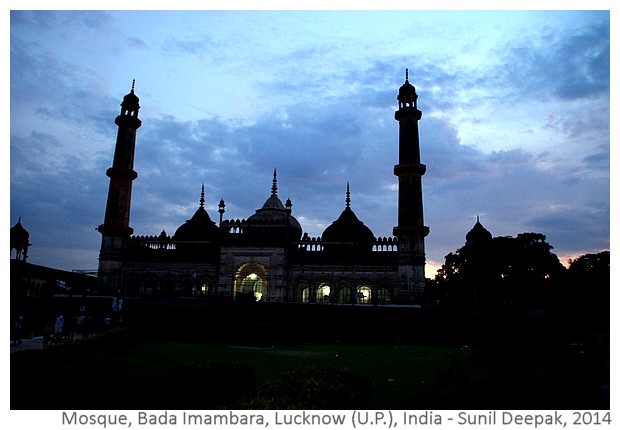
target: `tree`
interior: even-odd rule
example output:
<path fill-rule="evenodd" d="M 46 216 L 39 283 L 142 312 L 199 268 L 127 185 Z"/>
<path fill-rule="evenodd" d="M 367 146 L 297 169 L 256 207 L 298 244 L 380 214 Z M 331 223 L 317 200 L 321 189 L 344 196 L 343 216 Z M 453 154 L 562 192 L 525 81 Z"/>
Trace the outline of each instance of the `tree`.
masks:
<path fill-rule="evenodd" d="M 524 308 L 547 308 L 552 307 L 559 283 L 565 269 L 555 254 L 550 251 L 554 248 L 546 242 L 546 236 L 539 233 L 522 233 L 515 237 L 498 237 L 481 240 L 469 241 L 455 252 L 447 255 L 445 263 L 436 275 L 436 288 L 442 289 L 449 302 L 458 306 L 471 309 Z"/>
<path fill-rule="evenodd" d="M 588 314 L 590 318 L 594 318 L 604 323 L 609 320 L 610 306 L 610 251 L 603 251 L 595 254 L 590 253 L 581 256 L 574 260 L 569 261 L 566 304 L 573 311 L 578 311 Z"/>

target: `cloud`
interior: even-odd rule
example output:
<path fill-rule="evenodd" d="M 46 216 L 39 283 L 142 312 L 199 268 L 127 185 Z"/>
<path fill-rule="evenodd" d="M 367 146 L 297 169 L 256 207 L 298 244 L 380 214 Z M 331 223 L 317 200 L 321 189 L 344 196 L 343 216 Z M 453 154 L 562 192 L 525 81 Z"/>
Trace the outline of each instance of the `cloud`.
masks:
<path fill-rule="evenodd" d="M 477 80 L 477 84 L 499 88 L 503 85 L 515 90 L 512 95 L 516 102 L 529 102 L 537 98 L 544 99 L 546 95 L 568 100 L 577 100 L 608 95 L 609 89 L 610 53 L 610 44 L 609 21 L 576 29 L 566 30 L 544 29 L 542 34 L 535 37 L 531 34 L 525 34 L 518 43 L 513 42 L 497 48 L 497 61 Z"/>
<path fill-rule="evenodd" d="M 138 130 L 131 221 L 136 234 L 158 234 L 163 228 L 170 234 L 197 210 L 202 182 L 206 189 L 207 209 L 215 221 L 218 199 L 226 199 L 226 218 L 248 218 L 270 194 L 273 169 L 278 169 L 279 196 L 293 200 L 293 212 L 309 235 L 317 235 L 343 211 L 346 185 L 350 182 L 353 211 L 378 236 L 389 236 L 397 218 L 397 181 L 392 168 L 398 161 L 398 124 L 394 119 L 397 93 L 407 66 L 419 96 L 421 157 L 428 170 L 423 179 L 426 224 L 432 229 L 427 241 L 427 258 L 437 262 L 461 245 L 477 214 L 494 235 L 513 235 L 539 229 L 557 250 L 597 249 L 609 241 L 609 20 L 570 26 L 530 27 L 489 37 L 479 28 L 470 40 L 465 23 L 438 34 L 435 26 L 401 27 L 398 40 L 389 41 L 389 34 L 351 36 L 343 26 L 333 37 L 318 39 L 317 34 L 326 31 L 328 14 L 312 15 L 323 24 L 295 39 L 283 38 L 302 24 L 285 13 L 285 23 L 263 24 L 263 16 L 223 14 L 212 29 L 193 16 L 181 32 L 171 30 L 183 14 L 155 13 L 137 17 L 128 12 L 16 12 L 11 12 L 11 223 L 20 215 L 33 240 L 32 258 L 59 263 L 58 248 L 65 247 L 68 261 L 56 267 L 93 268 L 101 238 L 94 229 L 103 219 L 108 182 L 105 170 L 111 166 L 117 127 L 114 123 L 123 94 L 134 76 L 140 81 L 142 127 Z M 244 25 L 245 33 L 235 29 L 227 19 Z M 159 31 L 154 35 L 146 31 L 157 21 Z M 79 255 L 93 258 L 87 266 Z M 250 28 L 262 30 L 248 38 Z"/>

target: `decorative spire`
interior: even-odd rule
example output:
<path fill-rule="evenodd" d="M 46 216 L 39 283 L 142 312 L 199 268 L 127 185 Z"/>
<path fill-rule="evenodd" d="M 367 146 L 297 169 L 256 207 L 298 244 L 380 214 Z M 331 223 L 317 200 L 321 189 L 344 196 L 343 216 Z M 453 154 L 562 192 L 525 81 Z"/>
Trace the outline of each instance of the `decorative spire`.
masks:
<path fill-rule="evenodd" d="M 132 84 L 131 93 L 134 93 L 135 83 L 135 79 L 133 79 Z"/>
<path fill-rule="evenodd" d="M 202 185 L 201 194 L 200 203 L 200 207 L 203 208 L 204 206 L 205 200 L 204 195 L 205 197 L 204 190 L 204 182 Z"/>
<path fill-rule="evenodd" d="M 277 175 L 275 167 L 274 169 L 273 180 L 272 191 L 272 195 L 277 195 Z"/>
<path fill-rule="evenodd" d="M 346 207 L 349 208 L 350 206 L 351 201 L 350 197 L 350 193 L 349 182 L 347 182 L 347 187 L 345 203 L 346 203 Z"/>
<path fill-rule="evenodd" d="M 406 68 L 406 82 L 408 82 L 408 77 L 409 73 L 408 72 L 408 68 Z"/>

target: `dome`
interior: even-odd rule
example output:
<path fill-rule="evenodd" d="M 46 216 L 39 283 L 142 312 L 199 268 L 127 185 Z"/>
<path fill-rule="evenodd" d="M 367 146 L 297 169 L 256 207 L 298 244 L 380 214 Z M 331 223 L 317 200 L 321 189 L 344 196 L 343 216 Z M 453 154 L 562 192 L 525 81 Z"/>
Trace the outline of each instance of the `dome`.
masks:
<path fill-rule="evenodd" d="M 410 84 L 408 80 L 406 80 L 406 82 L 400 87 L 399 92 L 399 96 L 406 95 L 416 95 L 416 90 L 414 86 Z"/>
<path fill-rule="evenodd" d="M 477 221 L 473 228 L 466 234 L 466 243 L 475 242 L 482 242 L 487 241 L 492 239 L 492 235 L 487 229 L 483 227 L 479 220 L 479 217 L 477 217 Z"/>
<path fill-rule="evenodd" d="M 123 100 L 122 105 L 135 105 L 139 103 L 139 99 L 135 94 L 133 88 L 130 93 L 124 96 Z"/>
<path fill-rule="evenodd" d="M 16 224 L 10 230 L 10 235 L 11 247 L 20 246 L 29 246 L 29 232 L 22 226 L 21 221 L 21 217 Z"/>
<path fill-rule="evenodd" d="M 302 228 L 298 221 L 290 213 L 284 206 L 277 196 L 271 196 L 265 203 L 261 209 L 256 210 L 256 213 L 248 218 L 248 224 L 252 226 L 269 227 L 283 227 L 287 225 L 295 231 L 298 231 L 300 238 Z M 294 240 L 298 240 L 297 236 Z"/>
<path fill-rule="evenodd" d="M 400 87 L 399 92 L 399 96 L 402 95 L 416 95 L 416 91 L 415 87 L 411 84 L 409 83 L 408 76 L 408 69 L 406 69 L 406 79 L 404 84 Z"/>
<path fill-rule="evenodd" d="M 346 207 L 337 220 L 325 229 L 321 238 L 322 242 L 337 242 L 360 243 L 366 243 L 373 242 L 375 238 L 371 230 L 360 221 L 350 207 Z"/>
<path fill-rule="evenodd" d="M 130 93 L 124 96 L 123 100 L 121 104 L 122 114 L 133 116 L 137 116 L 137 113 L 140 107 L 139 103 L 139 99 L 134 92 L 135 81 L 134 79 Z"/>
<path fill-rule="evenodd" d="M 272 237 L 279 236 L 279 234 L 274 235 L 274 230 L 279 230 L 285 227 L 289 228 L 288 235 L 289 240 L 298 240 L 301 238 L 302 230 L 301 226 L 296 218 L 291 215 L 291 209 L 292 203 L 287 199 L 286 206 L 282 203 L 277 194 L 277 183 L 276 172 L 274 169 L 274 176 L 271 194 L 260 209 L 247 219 L 248 227 L 253 229 L 254 233 L 262 234 L 263 233 L 268 237 Z"/>
<path fill-rule="evenodd" d="M 374 242 L 375 238 L 371 230 L 361 222 L 350 207 L 350 196 L 349 187 L 347 183 L 347 190 L 346 207 L 337 220 L 325 229 L 320 240 L 323 242 L 356 243 L 369 243 Z"/>
<path fill-rule="evenodd" d="M 177 229 L 173 237 L 173 241 L 212 241 L 217 239 L 219 234 L 219 229 L 216 225 L 210 218 L 207 212 L 204 208 L 204 186 L 203 186 L 201 195 L 200 206 L 193 216 Z"/>

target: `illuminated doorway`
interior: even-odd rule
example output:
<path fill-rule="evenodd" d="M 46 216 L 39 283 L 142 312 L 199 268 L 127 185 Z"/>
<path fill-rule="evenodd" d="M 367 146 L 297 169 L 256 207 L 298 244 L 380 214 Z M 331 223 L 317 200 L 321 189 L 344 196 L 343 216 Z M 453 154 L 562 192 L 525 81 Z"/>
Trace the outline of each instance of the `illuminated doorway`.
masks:
<path fill-rule="evenodd" d="M 361 304 L 367 304 L 371 302 L 371 298 L 372 293 L 371 288 L 366 285 L 362 285 L 357 288 L 357 302 Z"/>
<path fill-rule="evenodd" d="M 234 292 L 236 297 L 238 295 L 249 296 L 253 296 L 256 301 L 261 301 L 267 294 L 268 287 L 267 274 L 265 268 L 261 265 L 255 262 L 251 262 L 241 266 L 237 271 L 235 278 Z"/>
<path fill-rule="evenodd" d="M 317 290 L 316 295 L 316 299 L 317 303 L 329 303 L 330 301 L 330 296 L 331 288 L 329 284 L 323 283 L 322 283 Z"/>
<path fill-rule="evenodd" d="M 310 289 L 308 286 L 307 282 L 303 281 L 298 284 L 298 285 L 296 289 L 296 295 L 295 300 L 299 302 L 308 303 L 310 300 Z"/>

